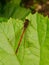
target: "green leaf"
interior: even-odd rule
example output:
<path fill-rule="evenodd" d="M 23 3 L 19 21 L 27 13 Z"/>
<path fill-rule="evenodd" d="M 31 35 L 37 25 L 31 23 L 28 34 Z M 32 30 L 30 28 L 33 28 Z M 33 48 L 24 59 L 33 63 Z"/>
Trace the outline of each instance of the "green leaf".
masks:
<path fill-rule="evenodd" d="M 0 17 L 0 22 L 5 22 L 9 19 L 3 17 Z"/>
<path fill-rule="evenodd" d="M 24 20 L 26 16 L 30 13 L 30 10 L 22 7 L 20 7 L 20 2 L 21 0 L 16 1 L 18 0 L 12 0 L 12 1 L 8 3 L 8 4 L 4 6 L 3 12 L 4 13 L 0 15 L 1 16 L 5 17 L 6 18 L 10 18 L 11 17 L 17 19 L 18 18 Z M 21 12 L 20 13 L 20 11 L 21 11 Z"/>
<path fill-rule="evenodd" d="M 12 2 L 18 5 L 20 4 L 21 0 L 12 0 Z"/>
<path fill-rule="evenodd" d="M 17 48 L 21 35 L 23 31 L 24 22 L 22 20 L 10 18 L 8 21 L 9 22 L 4 22 L 0 23 L 0 65 L 4 65 L 2 64 L 7 65 L 28 65 L 26 64 L 31 65 L 49 65 L 49 21 L 48 17 L 44 17 L 41 15 L 37 13 L 33 15 L 31 13 L 26 17 L 29 21 L 29 24 L 26 30 L 22 39 L 21 44 L 18 50 L 17 54 L 15 54 L 15 52 Z"/>

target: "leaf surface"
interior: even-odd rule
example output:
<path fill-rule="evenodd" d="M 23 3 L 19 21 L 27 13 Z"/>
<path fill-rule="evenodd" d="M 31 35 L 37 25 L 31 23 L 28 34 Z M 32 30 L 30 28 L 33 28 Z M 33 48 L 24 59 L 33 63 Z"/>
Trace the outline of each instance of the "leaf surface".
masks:
<path fill-rule="evenodd" d="M 47 17 L 43 17 L 43 16 L 37 13 L 33 15 L 31 13 L 26 17 L 29 21 L 29 24 L 23 36 L 20 47 L 19 46 L 18 52 L 19 53 L 15 54 L 16 48 L 17 50 L 18 43 L 20 39 L 21 35 L 23 31 L 24 22 L 22 20 L 10 18 L 8 21 L 9 22 L 1 22 L 0 25 L 0 65 L 4 65 L 2 64 L 7 65 L 28 65 L 26 64 L 31 65 L 49 65 L 49 19 Z"/>

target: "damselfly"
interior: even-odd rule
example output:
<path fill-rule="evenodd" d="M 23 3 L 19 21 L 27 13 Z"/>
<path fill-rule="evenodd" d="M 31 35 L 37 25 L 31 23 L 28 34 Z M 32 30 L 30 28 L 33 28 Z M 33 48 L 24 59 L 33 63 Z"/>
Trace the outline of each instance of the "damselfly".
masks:
<path fill-rule="evenodd" d="M 18 43 L 18 48 L 17 46 L 16 53 L 17 53 L 21 43 L 22 39 L 27 27 L 28 27 L 29 21 L 28 19 L 25 19 L 24 25 L 22 33 L 20 37 L 20 39 Z"/>

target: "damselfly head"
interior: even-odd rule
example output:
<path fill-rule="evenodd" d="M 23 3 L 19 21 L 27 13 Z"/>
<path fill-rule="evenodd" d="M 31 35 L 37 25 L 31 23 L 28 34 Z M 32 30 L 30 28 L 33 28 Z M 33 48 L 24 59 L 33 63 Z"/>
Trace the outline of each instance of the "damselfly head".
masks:
<path fill-rule="evenodd" d="M 25 19 L 24 26 L 24 28 L 27 28 L 29 23 L 29 20 L 27 19 Z"/>

